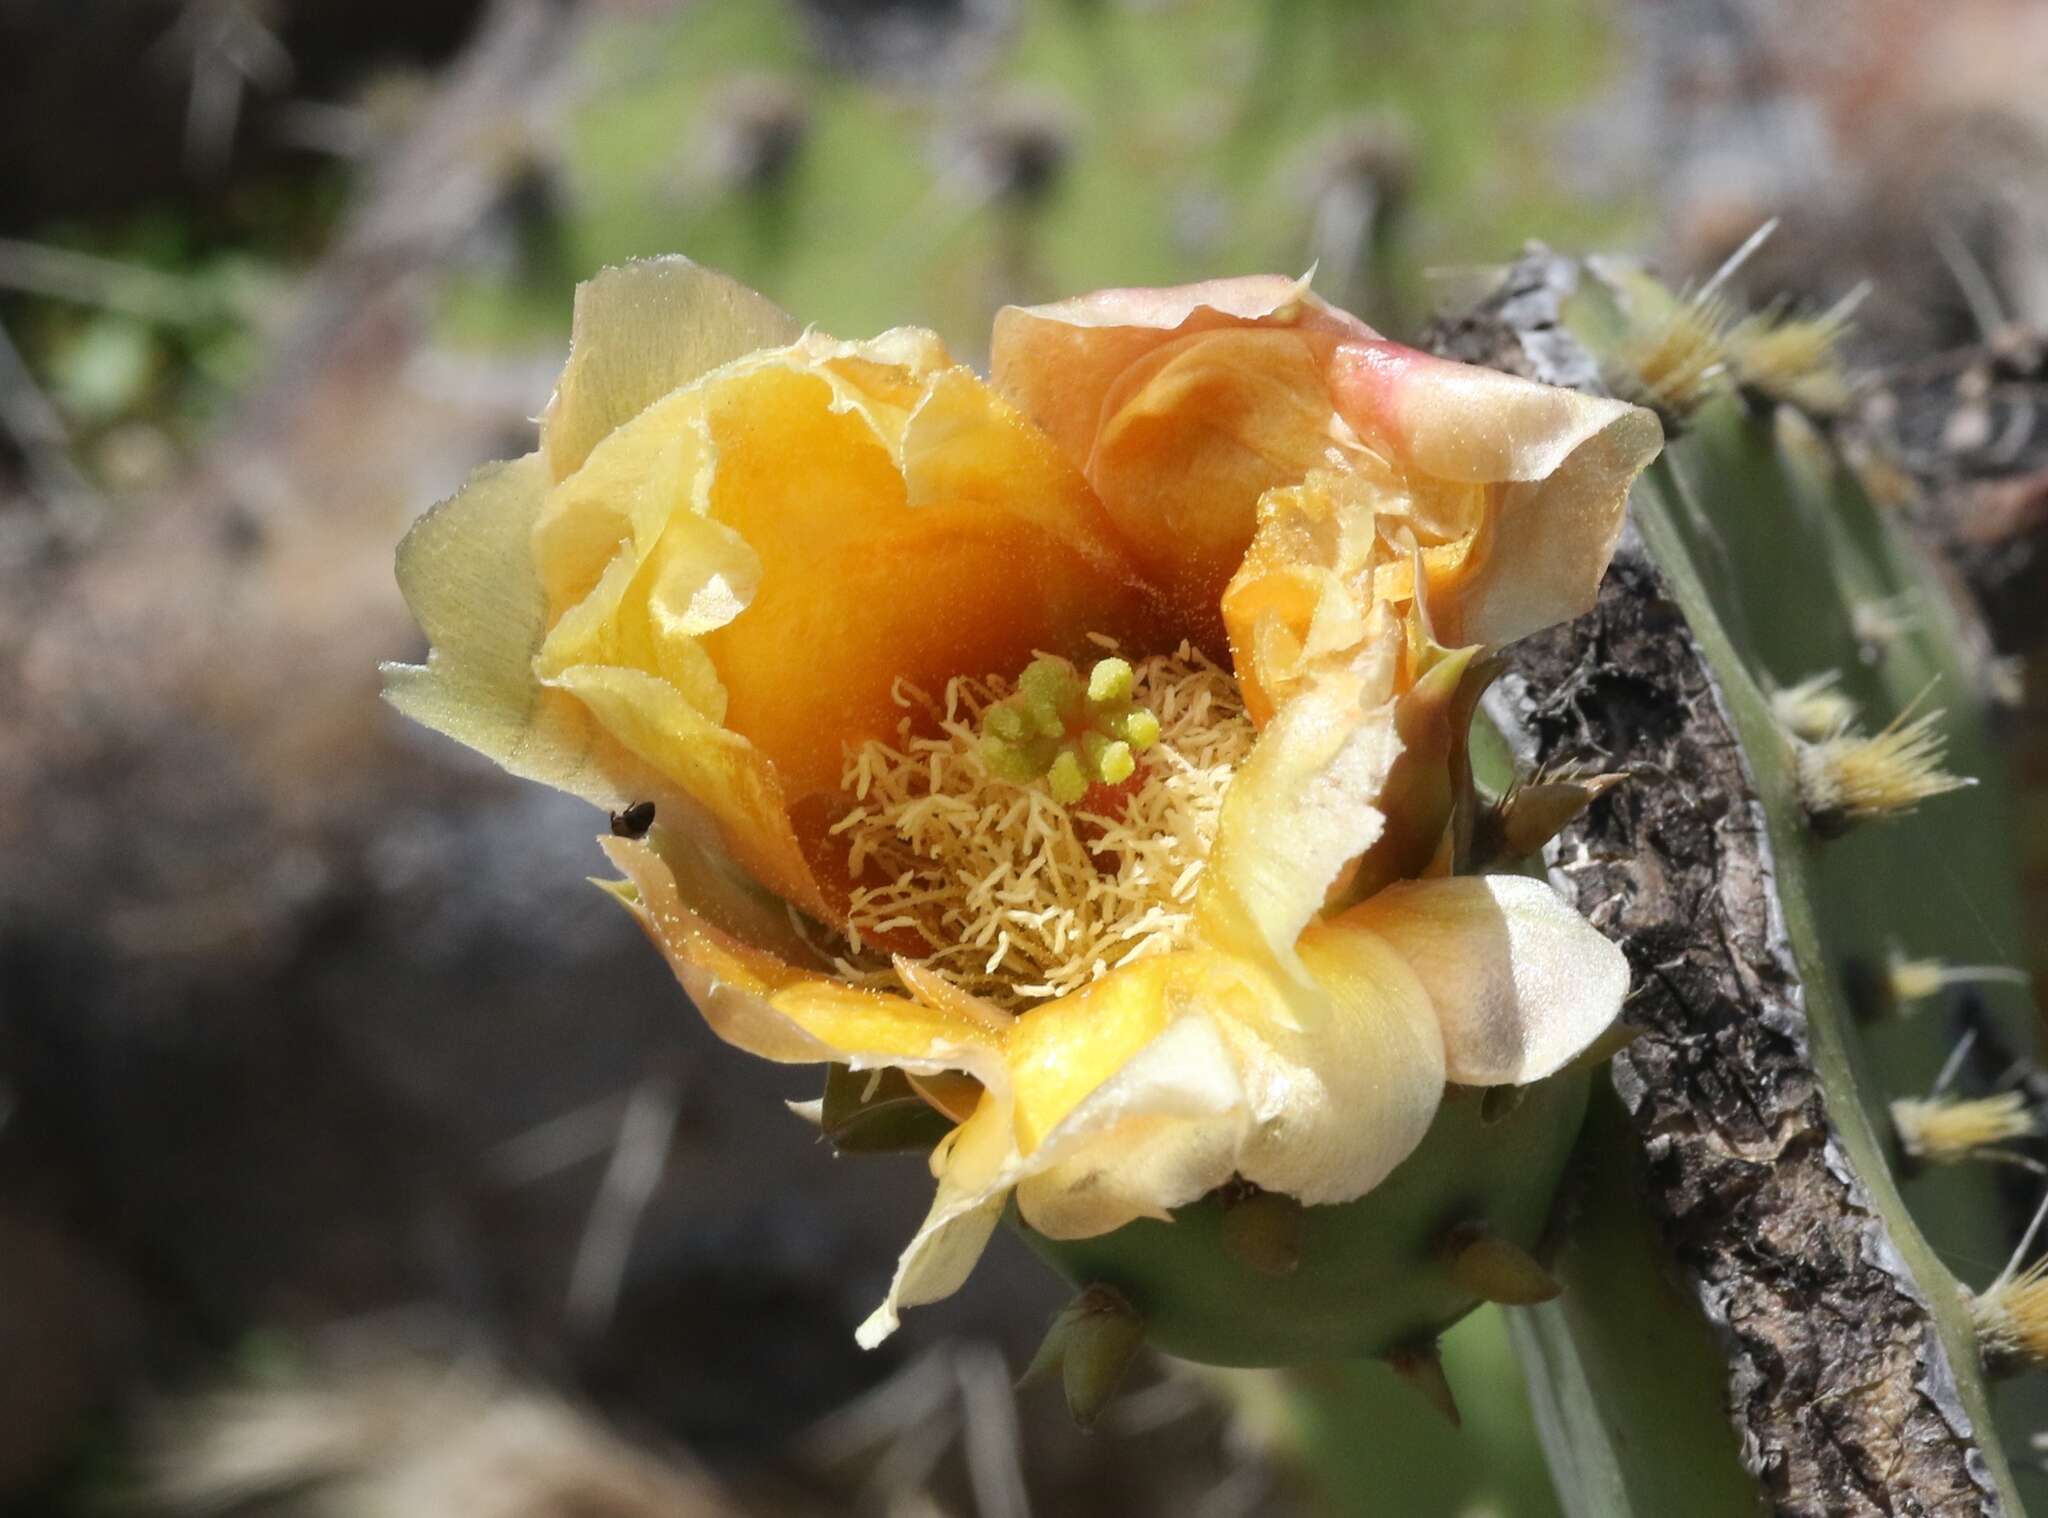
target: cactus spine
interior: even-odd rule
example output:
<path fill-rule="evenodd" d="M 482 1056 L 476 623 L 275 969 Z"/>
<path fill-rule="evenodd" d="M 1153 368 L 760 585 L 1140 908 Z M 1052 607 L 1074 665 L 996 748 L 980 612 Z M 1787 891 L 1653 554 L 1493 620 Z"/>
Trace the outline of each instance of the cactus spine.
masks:
<path fill-rule="evenodd" d="M 1909 1177 L 1897 1156 L 1889 1102 L 1924 1097 L 1955 1046 L 1959 1017 L 1975 1016 L 2009 1049 L 2031 1049 L 2032 1009 L 2021 985 L 1970 987 L 1967 1003 L 1858 1024 L 1851 991 L 1885 977 L 1903 939 L 1915 954 L 1975 963 L 2009 961 L 2019 944 L 2009 802 L 1982 720 L 1986 670 L 1973 664 L 1966 614 L 1901 523 L 1874 504 L 1818 419 L 1753 388 L 1696 386 L 1670 417 L 1680 434 L 1636 491 L 1632 540 L 1582 623 L 1517 647 L 1492 709 L 1527 764 L 1606 764 L 1622 753 L 1652 779 L 1616 789 L 1551 848 L 1552 880 L 1631 951 L 1643 1035 L 1614 1061 L 1617 1109 L 1595 1100 L 1595 1171 L 1621 1164 L 1631 1172 L 1590 1186 L 1557 1269 L 1565 1294 L 1516 1330 L 1568 1512 L 2018 1512 L 2033 1475 L 2003 1453 L 2042 1422 L 2042 1388 L 2034 1380 L 1994 1385 L 1984 1375 L 2018 1331 L 1986 1341 L 1982 1326 L 2028 1320 L 2013 1302 L 1970 1295 L 1969 1264 L 2004 1258 L 2025 1212 L 2014 1214 L 2003 1180 L 2032 1178 L 2015 1166 L 1927 1166 Z M 1629 385 L 1632 298 L 1668 326 L 1670 299 L 1632 279 L 1604 283 L 1576 263 L 1526 258 L 1481 313 L 1442 334 L 1460 357 L 1487 357 L 1563 382 Z M 1615 1278 L 1670 1270 L 1713 1333 L 1618 1333 L 1626 1284 Z M 1873 741 L 1880 783 L 1860 791 L 1868 806 L 1815 785 L 1815 743 Z M 1649 1231 L 1633 1273 L 1592 1246 L 1609 1232 Z M 1663 1483 L 1672 1460 L 1717 1473 L 1721 1495 Z M 1819 694 L 1849 703 L 1801 733 L 1791 715 Z M 1954 1095 L 1981 1101 L 1990 1083 L 1967 1074 Z"/>

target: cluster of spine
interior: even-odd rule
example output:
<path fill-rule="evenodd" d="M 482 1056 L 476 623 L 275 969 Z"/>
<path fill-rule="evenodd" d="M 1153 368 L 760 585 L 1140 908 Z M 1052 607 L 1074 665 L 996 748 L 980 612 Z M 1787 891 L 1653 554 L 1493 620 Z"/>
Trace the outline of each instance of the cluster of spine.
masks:
<path fill-rule="evenodd" d="M 1621 305 L 1623 319 L 1601 346 L 1602 380 L 1614 394 L 1656 411 L 1672 436 L 1682 432 L 1694 414 L 1717 397 L 1734 392 L 1768 403 L 1786 403 L 1813 417 L 1832 418 L 1848 409 L 1856 390 L 1840 351 L 1854 312 L 1868 291 L 1862 286 L 1827 310 L 1804 314 L 1783 303 L 1761 313 L 1743 314 L 1728 292 L 1729 282 L 1776 226 L 1769 222 L 1747 241 L 1702 285 L 1674 292 L 1649 273 L 1634 267 L 1603 265 L 1596 272 L 1611 285 Z"/>
<path fill-rule="evenodd" d="M 1904 1167 L 1992 1164 L 2019 1168 L 2048 1183 L 2048 1167 L 2037 1151 L 2048 1126 L 2040 1072 L 2031 1059 L 2016 1060 L 1979 1095 L 1957 1094 L 1958 1076 L 1978 1036 L 1974 1029 L 1964 1035 L 1927 1096 L 1894 1099 L 1889 1108 Z M 2048 1256 L 2031 1258 L 2044 1220 L 2048 1220 L 2048 1189 L 2002 1271 L 1981 1290 L 1958 1283 L 1986 1372 L 2000 1377 L 2048 1367 Z M 1894 958 L 1886 979 L 1896 1004 L 1905 1008 L 1955 987 L 2002 980 L 2025 981 L 2021 972 L 2003 966 L 1950 966 L 1937 961 Z"/>
<path fill-rule="evenodd" d="M 1673 293 L 1643 273 L 1599 270 L 1620 317 L 1587 329 L 1609 388 L 1658 410 L 1675 437 L 1686 433 L 1709 402 L 1734 395 L 1745 405 L 1751 436 L 1825 435 L 1848 409 L 1857 389 L 1838 356 L 1861 292 L 1814 316 L 1739 316 L 1724 293 L 1727 269 L 1691 293 Z M 1873 1037 L 1904 1019 L 1943 1018 L 1943 1026 L 1967 1027 L 1933 1084 L 1887 1102 L 1896 1169 L 1907 1178 L 1976 1164 L 2048 1179 L 2039 1143 L 2048 1132 L 2048 1085 L 2029 1058 L 1970 1061 L 1987 987 L 2027 984 L 2027 974 L 2012 965 L 1956 963 L 1894 944 L 1880 971 L 1850 978 L 1851 1001 Z M 1815 846 L 1910 813 L 1978 782 L 1949 769 L 1952 725 L 1946 710 L 1918 708 L 1926 690 L 1870 729 L 1842 669 L 1831 667 L 1777 687 L 1763 677 L 1770 713 L 1788 746 L 1803 820 Z M 1994 1377 L 2048 1365 L 2048 1257 L 2031 1260 L 2048 1208 L 2045 1196 L 2003 1271 L 1979 1290 L 1955 1281 L 1983 1369 Z M 1910 579 L 1877 593 L 1817 564 L 1811 577 L 1818 596 L 1840 595 L 1856 662 L 1875 670 L 1908 642 L 1933 643 L 1946 636 Z M 1909 937 L 1916 919 L 1911 899 L 1901 896 L 1893 929 Z M 1894 494 L 1871 485 L 1866 492 L 1881 514 Z M 1896 541 L 1909 535 L 1896 515 L 1879 529 Z M 1973 883 L 1927 881 L 1927 888 L 1968 892 Z M 1863 448 L 1843 447 L 1867 477 Z M 1788 477 L 1783 509 L 1794 510 Z M 1707 535 L 1735 529 L 1716 521 Z"/>
<path fill-rule="evenodd" d="M 1977 1161 L 2014 1163 L 2048 1176 L 2048 1168 L 2014 1146 L 2043 1133 L 2039 1106 L 2022 1083 L 2031 1066 L 2016 1061 L 1987 1094 L 1973 1096 L 1953 1095 L 1960 1071 L 1976 1040 L 1974 1031 L 1962 1037 L 1927 1095 L 1893 1099 L 1889 1108 L 1900 1151 L 1908 1165 L 1949 1165 Z M 1887 980 L 1900 1005 L 1911 1006 L 1908 994 L 1925 994 L 1929 981 L 1944 985 L 1966 983 L 1970 979 L 2011 974 L 2000 967 L 1948 967 L 1937 962 L 1896 959 Z"/>
<path fill-rule="evenodd" d="M 1945 713 L 1938 709 L 1917 716 L 1902 711 L 1875 734 L 1865 734 L 1852 721 L 1809 739 L 1791 726 L 1785 731 L 1795 748 L 1803 800 L 1812 826 L 1824 836 L 1835 836 L 1860 823 L 1909 813 L 1924 801 L 1976 784 L 1974 778 L 1955 775 L 1944 769 L 1947 740 L 1941 724 Z"/>

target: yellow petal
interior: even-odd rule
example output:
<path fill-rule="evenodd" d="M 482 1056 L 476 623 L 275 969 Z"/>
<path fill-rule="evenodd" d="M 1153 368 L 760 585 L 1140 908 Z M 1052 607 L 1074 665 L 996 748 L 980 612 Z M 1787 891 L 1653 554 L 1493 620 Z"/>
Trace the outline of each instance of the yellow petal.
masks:
<path fill-rule="evenodd" d="M 1220 602 L 1232 656 L 1250 714 L 1259 725 L 1319 668 L 1352 654 L 1370 638 L 1390 636 L 1385 618 L 1376 625 L 1372 613 L 1386 598 L 1376 599 L 1376 570 L 1398 557 L 1379 535 L 1379 509 L 1395 486 L 1391 473 L 1317 468 L 1299 485 L 1269 490 L 1257 503 L 1258 527 Z"/>
<path fill-rule="evenodd" d="M 1014 1121 L 1020 1152 L 1037 1154 L 1064 1125 L 1071 1139 L 1075 1116 L 1164 1033 L 1188 1016 L 1212 1017 L 1234 1009 L 1244 1016 L 1251 991 L 1241 971 L 1223 956 L 1181 951 L 1120 966 L 1068 996 L 1030 1009 L 1017 1017 L 1005 1045 L 1008 1078 L 1015 1101 Z M 1213 1071 L 1174 1071 L 1190 1075 L 1204 1105 L 1215 1091 Z"/>
<path fill-rule="evenodd" d="M 576 289 L 570 355 L 542 422 L 542 445 L 553 479 L 562 480 L 579 468 L 599 441 L 664 395 L 747 353 L 790 343 L 800 335 L 802 325 L 746 286 L 676 254 L 608 268 Z"/>
<path fill-rule="evenodd" d="M 1172 1023 L 1078 1104 L 1030 1155 L 1016 1186 L 1020 1213 L 1033 1228 L 1053 1238 L 1090 1237 L 1109 1232 L 1139 1218 L 1162 1219 L 1226 1182 L 1238 1169 L 1254 1121 L 1237 1064 L 1220 1018 L 1189 1014 Z"/>
<path fill-rule="evenodd" d="M 900 1261 L 890 1296 L 861 1329 L 861 1342 L 872 1345 L 894 1329 L 899 1307 L 945 1295 L 964 1279 L 1005 1196 L 1014 1189 L 1025 1220 L 1052 1237 L 1088 1237 L 1190 1203 L 1235 1174 L 1314 1203 L 1348 1200 L 1369 1190 L 1410 1153 L 1430 1126 L 1444 1083 L 1443 1033 L 1425 988 L 1400 954 L 1374 933 L 1342 923 L 1313 925 L 1300 941 L 1305 984 L 1297 991 L 1226 955 L 1189 951 L 1125 966 L 1080 992 L 1019 1016 L 1005 1045 L 1005 1079 L 990 1086 L 973 1116 L 933 1157 L 940 1184 L 931 1213 Z"/>
<path fill-rule="evenodd" d="M 1239 1062 L 1256 1124 L 1238 1160 L 1238 1171 L 1253 1183 L 1315 1205 L 1351 1200 L 1376 1185 L 1419 1144 L 1441 1100 L 1445 1077 L 1445 1043 L 1428 993 L 1400 954 L 1377 935 L 1343 920 L 1313 924 L 1301 937 L 1297 950 L 1315 990 L 1295 995 L 1291 1026 L 1276 1019 L 1238 1029 Z"/>
<path fill-rule="evenodd" d="M 1378 804 L 1402 749 L 1392 688 L 1394 646 L 1389 638 L 1368 642 L 1374 663 L 1327 673 L 1298 691 L 1269 721 L 1226 795 L 1208 865 L 1198 887 L 1196 914 L 1201 941 L 1273 968 L 1283 979 L 1300 984 L 1303 974 L 1294 945 L 1347 869 L 1383 835 L 1387 819 Z"/>
<path fill-rule="evenodd" d="M 872 1346 L 895 1329 L 898 1308 L 946 1296 L 964 1280 L 1012 1188 L 1033 1225 L 1064 1235 L 1101 1232 L 1193 1200 L 1229 1178 L 1247 1126 L 1244 1093 L 1219 1023 L 1225 1016 L 1249 1016 L 1246 982 L 1226 961 L 1188 953 L 1122 967 L 1082 991 L 1019 1016 L 1006 1047 L 1006 1079 L 990 1087 L 974 1115 L 932 1157 L 940 1185 L 930 1214 L 903 1254 L 888 1297 L 858 1332 L 861 1344 Z"/>
<path fill-rule="evenodd" d="M 1449 645 L 1504 643 L 1589 608 L 1620 531 L 1629 485 L 1661 448 L 1661 428 L 1650 411 L 1446 360 L 1380 340 L 1340 344 L 1332 362 L 1331 385 L 1339 410 L 1365 441 L 1415 476 L 1451 487 L 1486 486 L 1476 496 L 1418 490 L 1413 497 L 1430 512 L 1425 539 L 1463 537 L 1444 513 L 1466 512 L 1465 532 L 1491 534 L 1483 552 L 1445 563 L 1431 586 L 1430 612 L 1439 636 Z"/>
<path fill-rule="evenodd" d="M 529 545 L 548 487 L 546 468 L 538 454 L 480 470 L 459 494 L 427 511 L 407 534 L 398 551 L 397 576 L 402 593 L 432 646 L 425 666 L 385 665 L 384 696 L 408 716 L 489 756 L 514 774 L 561 788 L 609 809 L 647 798 L 667 802 L 678 812 L 685 804 L 676 788 L 609 739 L 577 701 L 538 684 L 531 663 L 545 633 L 546 603 Z"/>
<path fill-rule="evenodd" d="M 978 1106 L 984 1091 L 979 1081 L 958 1072 L 936 1072 L 922 1075 L 907 1075 L 906 1080 L 914 1092 L 929 1106 L 957 1124 L 965 1122 Z"/>
<path fill-rule="evenodd" d="M 575 698 L 614 744 L 702 805 L 717 821 L 720 837 L 729 854 L 754 878 L 808 914 L 829 921 L 835 909 L 813 876 L 807 851 L 797 833 L 778 776 L 755 745 L 703 714 L 672 682 L 630 667 L 590 664 L 561 669 L 548 677 L 549 688 Z"/>
<path fill-rule="evenodd" d="M 941 1182 L 931 1214 L 904 1254 L 888 1299 L 859 1331 L 860 1342 L 870 1347 L 895 1328 L 897 1307 L 936 1299 L 957 1289 L 981 1254 L 1018 1172 L 1018 1152 L 1002 1046 L 1006 1030 L 946 997 L 940 1005 L 848 986 L 735 936 L 714 924 L 683 898 L 669 862 L 647 842 L 606 839 L 605 850 L 627 879 L 619 894 L 663 953 L 694 1003 L 718 1037 L 761 1057 L 788 1063 L 835 1062 L 858 1069 L 888 1067 L 931 1077 L 964 1070 L 981 1082 L 985 1090 L 975 1114 L 943 1142 L 932 1159 Z"/>
<path fill-rule="evenodd" d="M 784 1063 L 841 1063 L 860 1069 L 886 1066 L 916 1073 L 961 1070 L 998 1085 L 1004 1078 L 997 1033 L 982 1023 L 899 996 L 851 986 L 734 936 L 684 901 L 669 863 L 648 842 L 604 839 L 605 851 L 633 888 L 623 899 L 660 950 L 708 1024 L 720 1038 L 760 1057 Z"/>
<path fill-rule="evenodd" d="M 978 1023 L 1006 1039 L 1015 1023 L 1012 1014 L 961 987 L 942 972 L 901 954 L 892 956 L 893 968 L 898 978 L 917 1001 L 963 1022 Z"/>
<path fill-rule="evenodd" d="M 905 712 L 894 698 L 899 679 L 937 694 L 952 675 L 1013 671 L 1040 649 L 1084 652 L 1090 631 L 1150 644 L 1162 638 L 1163 618 L 1135 587 L 1101 508 L 1048 442 L 925 334 L 904 330 L 863 345 L 810 337 L 789 348 L 750 355 L 658 400 L 606 437 L 550 496 L 533 539 L 556 613 L 537 665 L 547 686 L 585 699 L 605 731 L 715 815 L 729 850 L 764 882 L 828 921 L 844 886 L 812 875 L 835 861 L 820 841 L 835 812 L 846 746 L 893 735 Z"/>
<path fill-rule="evenodd" d="M 1394 885 L 1344 914 L 1341 924 L 1376 934 L 1395 947 L 1425 986 L 1442 1022 L 1449 1079 L 1467 1085 L 1525 1084 L 1551 1074 L 1588 1047 L 1615 1020 L 1629 987 L 1629 967 L 1622 951 L 1563 902 L 1545 883 L 1520 876 L 1496 875 L 1417 881 Z"/>
<path fill-rule="evenodd" d="M 1014 1142 L 1007 1121 L 1007 1105 L 991 1092 L 976 1113 L 941 1144 L 932 1159 L 940 1178 L 937 1193 L 927 1217 L 902 1253 L 885 1299 L 856 1330 L 856 1341 L 864 1348 L 875 1348 L 899 1326 L 899 1309 L 942 1299 L 960 1288 L 978 1261 L 1007 1203 L 1010 1188 L 1006 1177 L 1015 1157 Z"/>
<path fill-rule="evenodd" d="M 1477 649 L 1449 650 L 1434 642 L 1422 602 L 1409 599 L 1424 552 L 1411 543 L 1396 599 L 1381 599 L 1374 580 L 1396 564 L 1376 531 L 1375 496 L 1356 473 L 1316 472 L 1304 486 L 1269 492 L 1260 504 L 1261 529 L 1224 597 L 1223 612 L 1248 710 L 1261 721 L 1335 670 L 1381 661 L 1392 673 L 1375 677 L 1371 689 L 1395 689 L 1394 728 L 1401 750 L 1388 770 L 1375 806 L 1385 819 L 1385 829 L 1325 895 L 1326 908 L 1360 899 L 1392 881 L 1424 874 L 1440 851 L 1453 806 L 1452 760 L 1467 741 L 1472 710 L 1486 677 L 1470 671 Z"/>
<path fill-rule="evenodd" d="M 630 660 L 652 659 L 666 625 L 649 625 L 646 604 L 656 584 L 666 583 L 665 605 L 672 614 L 688 617 L 693 637 L 731 620 L 749 601 L 760 567 L 741 540 L 708 520 L 709 483 L 716 453 L 706 416 L 710 386 L 687 389 L 656 401 L 631 424 L 608 436 L 579 470 L 552 491 L 536 526 L 532 548 L 557 621 L 551 632 L 549 660 L 559 666 L 608 656 Z M 695 608 L 680 585 L 693 580 L 700 585 L 726 587 L 718 600 Z"/>
<path fill-rule="evenodd" d="M 549 690 L 577 698 L 615 749 L 622 748 L 709 814 L 729 852 L 756 878 L 814 916 L 829 918 L 833 910 L 794 831 L 786 790 L 769 757 L 727 726 L 728 692 L 701 637 L 743 611 L 759 582 L 760 560 L 736 533 L 705 516 L 714 451 L 702 388 L 667 395 L 599 444 L 583 467 L 551 492 L 533 530 L 531 548 L 556 617 L 534 660 L 535 674 Z"/>
<path fill-rule="evenodd" d="M 1156 636 L 1157 617 L 1137 594 L 1086 487 L 1041 438 L 961 371 L 936 377 L 929 393 L 946 435 L 936 439 L 913 418 L 902 443 L 918 494 L 916 500 L 887 443 L 857 413 L 833 410 L 834 390 L 795 367 L 763 370 L 720 386 L 709 415 L 718 455 L 708 514 L 743 540 L 760 562 L 758 585 L 745 613 L 704 640 L 730 698 L 725 722 L 768 755 L 791 798 L 838 790 L 845 746 L 892 735 L 904 712 L 891 697 L 899 678 L 937 694 L 949 677 L 1019 670 L 1038 649 L 1081 654 L 1090 631 L 1139 640 Z"/>

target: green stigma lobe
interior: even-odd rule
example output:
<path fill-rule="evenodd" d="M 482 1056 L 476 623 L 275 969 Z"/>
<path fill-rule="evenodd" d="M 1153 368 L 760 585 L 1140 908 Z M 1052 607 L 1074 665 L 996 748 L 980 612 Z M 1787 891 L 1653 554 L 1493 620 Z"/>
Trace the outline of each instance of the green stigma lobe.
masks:
<path fill-rule="evenodd" d="M 1096 704 L 1126 701 L 1130 698 L 1134 682 L 1134 671 L 1127 661 L 1114 657 L 1099 661 L 1091 670 L 1087 686 L 1087 699 Z"/>
<path fill-rule="evenodd" d="M 1062 750 L 1053 761 L 1046 775 L 1054 798 L 1063 805 L 1071 805 L 1081 800 L 1089 788 L 1089 780 L 1074 750 L 1069 748 Z"/>

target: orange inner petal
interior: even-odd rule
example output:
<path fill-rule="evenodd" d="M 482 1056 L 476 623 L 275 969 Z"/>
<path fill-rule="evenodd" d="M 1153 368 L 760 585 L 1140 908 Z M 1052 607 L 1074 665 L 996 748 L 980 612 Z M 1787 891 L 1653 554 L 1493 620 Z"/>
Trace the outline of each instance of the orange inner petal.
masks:
<path fill-rule="evenodd" d="M 1220 656 L 1223 646 L 1219 601 L 1253 537 L 1259 498 L 1270 488 L 1297 482 L 1329 457 L 1333 410 L 1314 345 L 1291 330 L 1246 328 L 1195 333 L 1162 346 L 1131 367 L 1105 398 L 1103 423 L 1088 464 L 1088 476 L 1140 566 L 1167 595 L 1207 649 Z"/>
<path fill-rule="evenodd" d="M 845 745 L 891 735 L 905 712 L 891 698 L 897 679 L 935 690 L 951 675 L 1013 672 L 1040 649 L 1079 655 L 1091 631 L 1144 643 L 1160 636 L 1157 615 L 1117 565 L 1085 486 L 1041 439 L 1033 449 L 991 449 L 989 462 L 1006 477 L 989 481 L 961 463 L 947 480 L 951 492 L 912 507 L 899 469 L 861 417 L 828 411 L 829 391 L 816 377 L 772 368 L 722 388 L 711 420 L 719 454 L 710 515 L 736 531 L 760 558 L 760 583 L 751 605 L 704 641 L 729 695 L 725 725 L 749 739 L 773 762 L 791 801 L 839 788 Z M 996 512 L 985 503 L 999 492 L 1009 509 Z"/>

